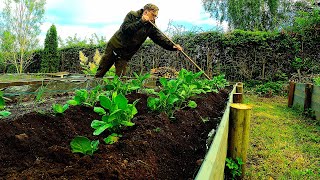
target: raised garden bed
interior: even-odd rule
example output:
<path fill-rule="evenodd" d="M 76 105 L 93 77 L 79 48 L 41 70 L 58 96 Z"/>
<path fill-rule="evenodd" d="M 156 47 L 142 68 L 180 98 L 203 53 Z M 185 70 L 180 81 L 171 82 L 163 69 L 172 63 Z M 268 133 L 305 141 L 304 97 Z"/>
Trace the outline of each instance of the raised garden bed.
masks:
<path fill-rule="evenodd" d="M 176 119 L 172 121 L 165 113 L 150 112 L 147 107 L 147 95 L 138 93 L 131 93 L 126 96 L 130 103 L 140 98 L 136 106 L 138 113 L 133 117 L 134 126 L 123 129 L 122 136 L 117 143 L 110 145 L 100 143 L 98 151 L 92 156 L 72 153 L 70 147 L 70 141 L 78 135 L 85 136 L 91 139 L 99 139 L 102 143 L 104 137 L 109 136 L 107 131 L 98 136 L 93 136 L 93 130 L 90 126 L 92 120 L 101 118 L 92 108 L 80 106 L 71 106 L 62 116 L 57 116 L 47 113 L 32 112 L 10 119 L 5 119 L 0 122 L 0 158 L 2 162 L 0 166 L 0 177 L 6 179 L 132 179 L 192 179 L 196 177 L 208 149 L 208 135 L 211 130 L 218 127 L 229 97 L 230 88 L 226 88 L 217 93 L 200 94 L 192 99 L 197 103 L 197 108 L 184 108 L 173 113 Z"/>
<path fill-rule="evenodd" d="M 309 84 L 301 83 L 296 83 L 292 81 L 291 83 L 290 81 L 290 88 L 288 98 L 288 106 L 296 108 L 302 111 L 304 111 L 315 118 L 315 119 L 320 120 L 320 86 L 318 86 L 308 83 Z"/>

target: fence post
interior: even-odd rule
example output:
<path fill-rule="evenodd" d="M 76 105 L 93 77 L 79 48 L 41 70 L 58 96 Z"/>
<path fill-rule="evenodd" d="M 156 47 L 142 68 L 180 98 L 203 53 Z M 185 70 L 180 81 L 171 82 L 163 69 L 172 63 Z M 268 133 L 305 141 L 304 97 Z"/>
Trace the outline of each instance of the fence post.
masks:
<path fill-rule="evenodd" d="M 290 81 L 289 86 L 288 102 L 288 107 L 292 108 L 291 107 L 293 106 L 294 95 L 295 89 L 295 82 L 294 81 Z"/>
<path fill-rule="evenodd" d="M 230 122 L 229 127 L 228 148 L 228 156 L 234 159 L 238 157 L 245 163 L 246 163 L 248 147 L 249 145 L 249 139 L 251 111 L 252 107 L 248 105 L 244 104 L 236 103 L 234 103 L 230 105 Z M 242 178 L 245 174 L 245 165 L 244 163 L 241 167 L 242 173 Z"/>
<path fill-rule="evenodd" d="M 313 84 L 309 83 L 308 82 L 305 86 L 305 96 L 304 107 L 304 111 L 308 111 L 311 107 L 312 96 Z"/>
<path fill-rule="evenodd" d="M 242 93 L 234 93 L 233 96 L 233 103 L 242 103 L 243 101 L 243 97 Z"/>
<path fill-rule="evenodd" d="M 238 82 L 236 85 L 236 93 L 243 93 L 243 83 L 242 82 Z"/>

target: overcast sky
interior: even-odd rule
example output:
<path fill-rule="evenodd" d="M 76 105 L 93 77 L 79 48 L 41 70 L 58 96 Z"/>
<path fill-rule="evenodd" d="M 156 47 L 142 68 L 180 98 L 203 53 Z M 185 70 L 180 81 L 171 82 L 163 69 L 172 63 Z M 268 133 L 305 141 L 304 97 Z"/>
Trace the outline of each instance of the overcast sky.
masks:
<path fill-rule="evenodd" d="M 214 30 L 218 25 L 222 27 L 226 25 L 220 25 L 210 17 L 208 13 L 204 12 L 201 0 L 111 0 L 47 0 L 45 8 L 46 9 L 45 14 L 46 19 L 44 23 L 41 27 L 42 32 L 40 40 L 42 44 L 46 33 L 52 24 L 56 25 L 58 35 L 64 39 L 77 33 L 77 36 L 82 38 L 88 38 L 95 33 L 99 36 L 105 36 L 108 41 L 115 31 L 119 28 L 124 18 L 129 11 L 141 9 L 145 4 L 150 3 L 156 4 L 159 8 L 158 18 L 156 21 L 157 26 L 163 31 L 167 29 L 169 21 L 171 21 L 175 24 L 186 27 L 189 30 L 195 27 L 205 30 Z M 1 3 L 0 8 L 4 5 Z"/>

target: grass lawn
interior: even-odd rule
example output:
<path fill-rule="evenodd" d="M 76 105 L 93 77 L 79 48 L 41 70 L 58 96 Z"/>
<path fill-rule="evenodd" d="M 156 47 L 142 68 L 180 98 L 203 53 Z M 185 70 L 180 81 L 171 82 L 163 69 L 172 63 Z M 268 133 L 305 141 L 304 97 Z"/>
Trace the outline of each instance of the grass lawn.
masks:
<path fill-rule="evenodd" d="M 246 179 L 295 179 L 300 180 L 309 179 L 311 180 L 320 179 L 320 130 L 319 121 L 309 119 L 302 116 L 299 112 L 287 107 L 287 98 L 282 97 L 264 98 L 258 97 L 254 95 L 245 96 L 245 103 L 253 105 L 250 132 L 250 141 L 248 153 L 248 157 L 246 167 Z"/>

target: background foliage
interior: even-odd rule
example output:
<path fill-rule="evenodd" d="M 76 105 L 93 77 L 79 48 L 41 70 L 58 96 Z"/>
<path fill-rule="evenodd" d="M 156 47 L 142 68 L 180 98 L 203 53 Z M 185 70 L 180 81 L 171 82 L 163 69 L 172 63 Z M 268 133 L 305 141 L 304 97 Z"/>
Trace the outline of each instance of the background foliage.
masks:
<path fill-rule="evenodd" d="M 209 75 L 225 74 L 227 79 L 231 81 L 246 81 L 250 80 L 269 81 L 285 81 L 289 79 L 297 79 L 301 81 L 304 77 L 308 77 L 320 73 L 319 55 L 319 35 L 320 23 L 319 8 L 308 9 L 307 6 L 298 6 L 305 12 L 295 13 L 292 22 L 290 26 L 272 31 L 248 31 L 237 29 L 226 33 L 218 32 L 189 32 L 179 33 L 173 36 L 173 40 L 184 47 L 184 51 Z M 154 44 L 151 40 L 147 40 L 129 62 L 129 72 L 148 72 L 153 68 L 164 66 L 168 66 L 175 67 L 178 71 L 182 68 L 193 71 L 198 71 L 181 53 L 167 51 Z M 76 36 L 68 38 L 66 42 L 58 38 L 59 42 L 63 45 L 58 49 L 60 62 L 58 66 L 58 71 L 68 71 L 74 73 L 81 73 L 81 69 L 79 61 L 79 51 L 81 51 L 87 56 L 89 62 L 93 62 L 93 58 L 96 51 L 104 52 L 105 46 L 104 39 L 93 35 L 90 41 L 82 40 Z M 39 72 L 40 68 L 42 50 L 33 53 L 35 62 L 28 70 L 28 72 Z"/>
<path fill-rule="evenodd" d="M 44 0 L 3 0 L 4 7 L 0 14 L 0 32 L 1 46 L 3 46 L 2 43 L 9 43 L 6 45 L 10 45 L 9 49 L 2 51 L 2 48 L 0 53 L 7 53 L 7 58 L 2 59 L 3 65 L 8 72 L 14 72 L 21 73 L 32 63 L 33 57 L 33 52 L 38 46 L 38 39 L 37 37 L 40 33 L 40 26 L 43 22 L 44 18 L 44 8 L 46 1 Z M 5 67 L 10 64 L 12 66 Z"/>

